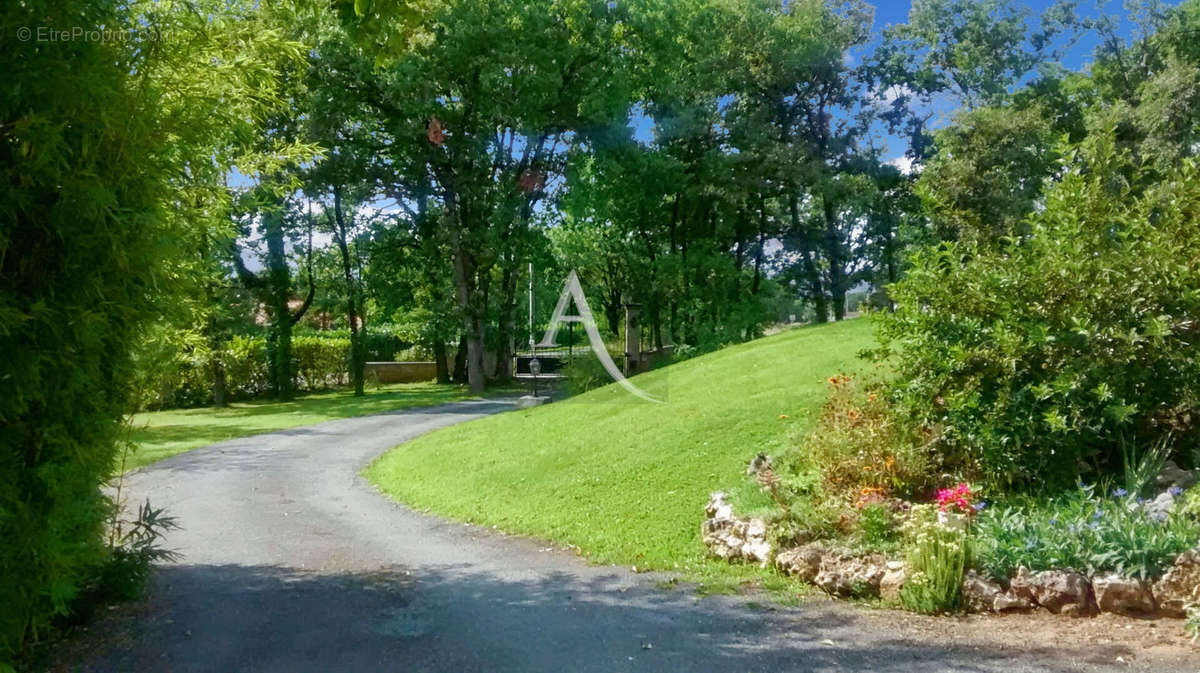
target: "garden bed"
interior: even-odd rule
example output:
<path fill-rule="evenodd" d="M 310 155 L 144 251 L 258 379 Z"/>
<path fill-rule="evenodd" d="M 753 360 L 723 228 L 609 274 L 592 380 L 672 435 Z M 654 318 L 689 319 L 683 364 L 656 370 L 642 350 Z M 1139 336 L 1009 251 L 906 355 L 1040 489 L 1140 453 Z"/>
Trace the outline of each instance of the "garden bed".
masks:
<path fill-rule="evenodd" d="M 809 582 L 831 596 L 875 599 L 923 613 L 1001 613 L 1037 611 L 1080 618 L 1105 613 L 1133 617 L 1188 618 L 1189 631 L 1196 633 L 1200 583 L 1200 528 L 1197 518 L 1200 495 L 1196 475 L 1167 461 L 1154 480 L 1155 498 L 1140 498 L 1119 487 L 1103 494 L 1081 483 L 1078 492 L 1039 502 L 1016 501 L 990 509 L 966 484 L 940 490 L 935 503 L 925 504 L 885 498 L 868 489 L 850 515 L 842 514 L 843 535 L 821 537 L 789 528 L 791 511 L 755 516 L 739 516 L 724 492 L 714 492 L 706 506 L 701 535 L 711 555 L 727 560 L 775 567 L 779 572 Z M 751 480 L 778 499 L 778 481 L 766 456 L 758 456 L 747 471 Z M 894 538 L 879 530 L 863 532 L 884 516 Z"/>

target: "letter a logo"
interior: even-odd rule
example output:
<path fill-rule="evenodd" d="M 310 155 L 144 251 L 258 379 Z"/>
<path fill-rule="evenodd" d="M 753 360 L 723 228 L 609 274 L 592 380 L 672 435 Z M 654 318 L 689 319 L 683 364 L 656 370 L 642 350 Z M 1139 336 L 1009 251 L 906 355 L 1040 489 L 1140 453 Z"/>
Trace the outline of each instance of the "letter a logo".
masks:
<path fill-rule="evenodd" d="M 591 347 L 606 370 L 615 381 L 633 395 L 650 402 L 662 403 L 662 400 L 645 392 L 626 379 L 613 361 L 606 348 L 597 327 L 576 273 L 573 269 L 568 276 L 547 330 L 538 346 L 544 348 L 554 348 L 560 323 L 569 322 L 580 322 L 584 324 Z M 580 315 L 567 315 L 565 312 L 570 299 L 573 299 Z"/>

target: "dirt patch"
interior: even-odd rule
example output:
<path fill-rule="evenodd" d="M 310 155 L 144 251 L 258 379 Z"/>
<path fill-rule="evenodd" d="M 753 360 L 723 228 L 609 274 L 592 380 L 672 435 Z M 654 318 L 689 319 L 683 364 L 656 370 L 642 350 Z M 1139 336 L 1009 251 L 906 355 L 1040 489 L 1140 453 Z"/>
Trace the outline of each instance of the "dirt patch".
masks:
<path fill-rule="evenodd" d="M 1002 648 L 1025 653 L 1046 653 L 1049 658 L 1098 665 L 1127 665 L 1136 670 L 1200 670 L 1200 646 L 1193 644 L 1185 632 L 1183 619 L 1135 619 L 1109 614 L 1088 618 L 1067 618 L 1041 611 L 1024 614 L 979 614 L 938 617 L 922 616 L 894 609 L 868 608 L 859 610 L 861 618 L 880 628 L 926 640 L 932 645 Z"/>

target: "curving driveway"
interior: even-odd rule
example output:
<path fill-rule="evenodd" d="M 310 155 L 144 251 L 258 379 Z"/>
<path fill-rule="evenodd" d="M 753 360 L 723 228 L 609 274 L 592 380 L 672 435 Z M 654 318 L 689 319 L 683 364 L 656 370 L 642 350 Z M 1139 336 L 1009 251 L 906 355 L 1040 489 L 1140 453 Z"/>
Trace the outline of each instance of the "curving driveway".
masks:
<path fill-rule="evenodd" d="M 163 461 L 127 477 L 126 490 L 132 503 L 147 497 L 179 518 L 183 527 L 168 539 L 184 556 L 156 573 L 148 601 L 139 607 L 123 637 L 96 637 L 62 669 L 98 671 L 431 672 L 508 671 L 941 671 L 990 672 L 1108 670 L 1197 671 L 1200 667 L 1173 646 L 1154 658 L 1120 642 L 1067 642 L 1036 636 L 1039 622 L 1021 626 L 1015 640 L 987 636 L 1018 621 L 997 619 L 968 622 L 929 619 L 818 600 L 792 609 L 763 608 L 737 597 L 698 598 L 687 590 L 657 590 L 658 578 L 618 568 L 590 566 L 573 555 L 538 543 L 413 512 L 380 496 L 358 473 L 371 459 L 388 448 L 427 431 L 511 408 L 507 402 L 483 401 L 344 420 L 220 443 Z"/>

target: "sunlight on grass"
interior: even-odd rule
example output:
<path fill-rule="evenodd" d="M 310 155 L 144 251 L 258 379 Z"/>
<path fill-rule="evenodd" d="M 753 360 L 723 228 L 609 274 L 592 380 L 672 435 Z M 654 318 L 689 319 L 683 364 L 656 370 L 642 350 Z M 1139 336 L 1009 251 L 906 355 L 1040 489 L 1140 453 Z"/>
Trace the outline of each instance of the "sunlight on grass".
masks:
<path fill-rule="evenodd" d="M 467 521 L 573 545 L 592 561 L 679 572 L 690 581 L 701 582 L 707 591 L 735 590 L 741 582 L 766 582 L 758 569 L 732 566 L 706 558 L 700 538 L 701 511 L 710 493 L 736 482 L 755 452 L 774 453 L 815 421 L 826 394 L 825 379 L 835 373 L 863 368 L 855 353 L 874 344 L 870 325 L 864 319 L 818 327 L 800 328 L 714 353 L 632 379 L 642 388 L 669 391 L 667 404 L 643 403 L 613 385 L 543 407 L 508 413 L 433 432 L 394 449 L 368 468 L 368 477 L 384 492 L 405 504 Z"/>
<path fill-rule="evenodd" d="M 422 406 L 428 406 L 472 398 L 466 386 L 426 383 L 392 384 L 368 389 L 364 397 L 354 397 L 350 390 L 303 396 L 291 402 L 261 401 L 235 403 L 224 409 L 210 407 L 149 412 L 134 415 L 131 421 L 131 439 L 136 448 L 126 459 L 126 469 L 133 469 L 191 449 L 230 439 L 333 420 Z"/>

